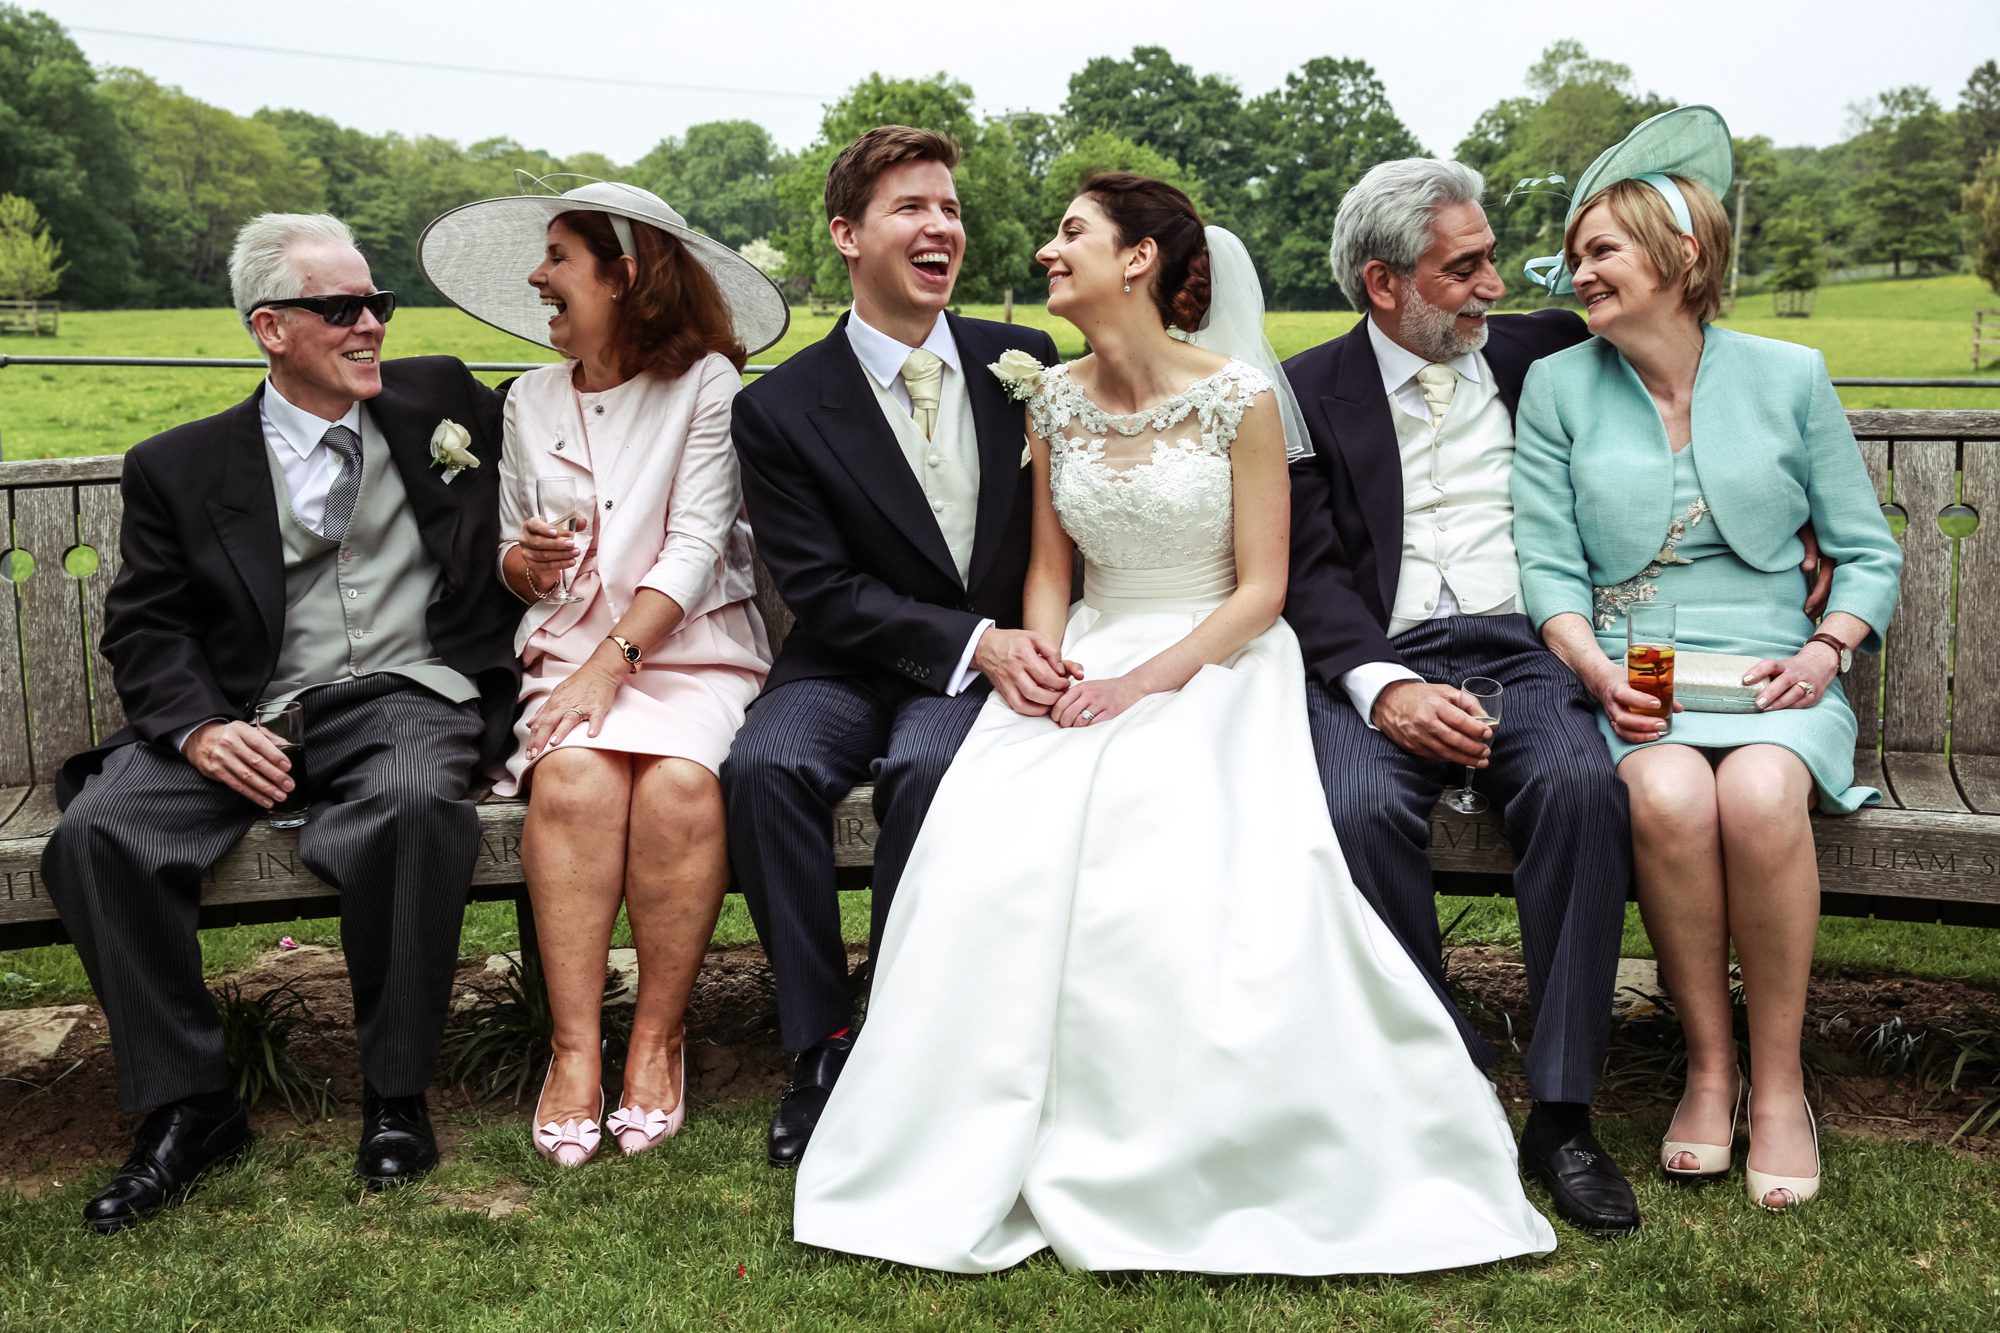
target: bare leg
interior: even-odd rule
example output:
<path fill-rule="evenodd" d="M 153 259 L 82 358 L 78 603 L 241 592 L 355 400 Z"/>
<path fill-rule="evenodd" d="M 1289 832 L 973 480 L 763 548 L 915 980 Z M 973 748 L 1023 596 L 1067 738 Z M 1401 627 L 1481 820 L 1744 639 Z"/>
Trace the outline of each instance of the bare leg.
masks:
<path fill-rule="evenodd" d="M 1729 938 L 1716 773 L 1704 753 L 1687 746 L 1666 744 L 1635 751 L 1620 764 L 1618 772 L 1627 785 L 1635 856 L 1634 865 L 1642 918 L 1655 949 L 1661 979 L 1682 1020 L 1688 1048 L 1687 1084 L 1667 1139 L 1714 1144 L 1727 1142 L 1737 1093 L 1738 1076 L 1728 975 Z M 1696 1170 L 1701 1164 L 1685 1153 L 1667 1164 L 1678 1170 Z"/>
<path fill-rule="evenodd" d="M 624 888 L 627 824 L 632 785 L 631 760 L 624 754 L 578 748 L 554 750 L 535 765 L 521 846 L 524 875 L 532 901 L 553 1014 L 552 1071 L 536 1123 L 597 1116 L 601 1083 L 601 1010 L 610 936 Z"/>
<path fill-rule="evenodd" d="M 1819 919 L 1819 884 L 1809 817 L 1814 784 L 1803 762 L 1788 750 L 1768 744 L 1734 750 L 1717 769 L 1717 784 L 1729 905 L 1729 922 L 1745 984 L 1755 1096 L 1751 1119 L 1751 1155 L 1758 1170 L 1777 1175 L 1810 1176 L 1816 1167 L 1812 1135 L 1805 1111 L 1800 1045 L 1807 986 Z M 1767 1205 L 1783 1206 L 1785 1198 L 1770 1198 Z"/>
<path fill-rule="evenodd" d="M 728 878 L 726 829 L 719 780 L 707 768 L 683 758 L 636 758 L 626 858 L 625 898 L 639 961 L 639 985 L 620 1103 L 671 1112 L 681 1101 L 680 1073 L 686 1004 L 711 939 Z"/>

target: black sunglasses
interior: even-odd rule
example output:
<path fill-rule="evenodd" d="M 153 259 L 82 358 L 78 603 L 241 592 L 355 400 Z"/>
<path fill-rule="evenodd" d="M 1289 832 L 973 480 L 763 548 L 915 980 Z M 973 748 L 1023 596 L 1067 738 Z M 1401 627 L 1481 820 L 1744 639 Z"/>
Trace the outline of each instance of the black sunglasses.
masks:
<path fill-rule="evenodd" d="M 260 301 L 251 307 L 251 311 L 266 308 L 302 308 L 318 315 L 328 324 L 337 327 L 347 327 L 356 324 L 364 307 L 383 325 L 391 320 L 396 304 L 396 295 L 390 291 L 377 291 L 367 295 L 331 295 Z"/>

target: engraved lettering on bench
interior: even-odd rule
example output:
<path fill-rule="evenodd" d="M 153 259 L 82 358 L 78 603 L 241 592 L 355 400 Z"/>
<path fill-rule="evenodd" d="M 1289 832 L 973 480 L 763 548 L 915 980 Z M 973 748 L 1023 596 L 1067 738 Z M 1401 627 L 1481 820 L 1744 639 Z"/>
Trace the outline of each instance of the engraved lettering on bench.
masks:
<path fill-rule="evenodd" d="M 1507 850 L 1510 846 L 1500 830 L 1485 822 L 1463 822 L 1432 819 L 1432 846 L 1441 846 L 1446 850 L 1479 852 Z"/>
<path fill-rule="evenodd" d="M 41 899 L 45 897 L 40 890 L 37 870 L 30 870 L 4 872 L 6 897 L 7 901 L 29 901 Z"/>
<path fill-rule="evenodd" d="M 298 874 L 296 858 L 296 852 L 291 855 L 261 851 L 256 853 L 257 865 L 256 880 L 263 881 L 278 878 L 296 878 Z"/>
<path fill-rule="evenodd" d="M 866 830 L 866 821 L 859 817 L 850 816 L 837 819 L 835 829 L 835 847 L 845 848 L 856 845 L 864 847 L 873 847 L 873 840 Z"/>
<path fill-rule="evenodd" d="M 494 837 L 482 837 L 481 842 L 481 854 L 486 863 L 496 865 L 512 865 L 519 861 L 519 835 L 504 833 Z"/>
<path fill-rule="evenodd" d="M 1899 847 L 1859 846 L 1848 844 L 1827 844 L 1818 848 L 1816 858 L 1821 867 L 1882 871 L 1957 874 L 1961 867 L 1959 853 Z M 1987 877 L 1997 874 L 1992 854 L 1980 854 L 1964 864 L 1965 871 Z"/>

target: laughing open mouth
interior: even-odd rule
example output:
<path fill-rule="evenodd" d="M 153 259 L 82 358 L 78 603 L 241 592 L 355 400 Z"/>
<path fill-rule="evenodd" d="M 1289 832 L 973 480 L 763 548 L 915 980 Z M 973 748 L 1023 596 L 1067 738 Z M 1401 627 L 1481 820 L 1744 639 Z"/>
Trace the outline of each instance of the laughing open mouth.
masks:
<path fill-rule="evenodd" d="M 910 262 L 920 270 L 935 277 L 943 278 L 949 276 L 951 259 L 947 252 L 940 250 L 934 250 L 920 253 L 912 257 Z"/>

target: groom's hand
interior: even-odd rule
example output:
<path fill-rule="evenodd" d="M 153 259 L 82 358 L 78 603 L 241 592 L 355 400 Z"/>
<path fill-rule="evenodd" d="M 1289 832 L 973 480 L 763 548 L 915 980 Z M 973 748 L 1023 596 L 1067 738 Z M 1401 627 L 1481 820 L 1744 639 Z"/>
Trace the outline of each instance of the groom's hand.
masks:
<path fill-rule="evenodd" d="M 1459 705 L 1460 691 L 1448 685 L 1405 680 L 1390 684 L 1378 694 L 1371 716 L 1375 726 L 1405 751 L 1456 764 L 1484 768 L 1490 751 L 1490 731 Z"/>
<path fill-rule="evenodd" d="M 975 649 L 972 663 L 991 683 L 1012 710 L 1028 716 L 1045 716 L 1070 683 L 1059 648 L 1038 632 L 1027 630 L 1009 630 L 996 627 L 986 630 Z"/>

